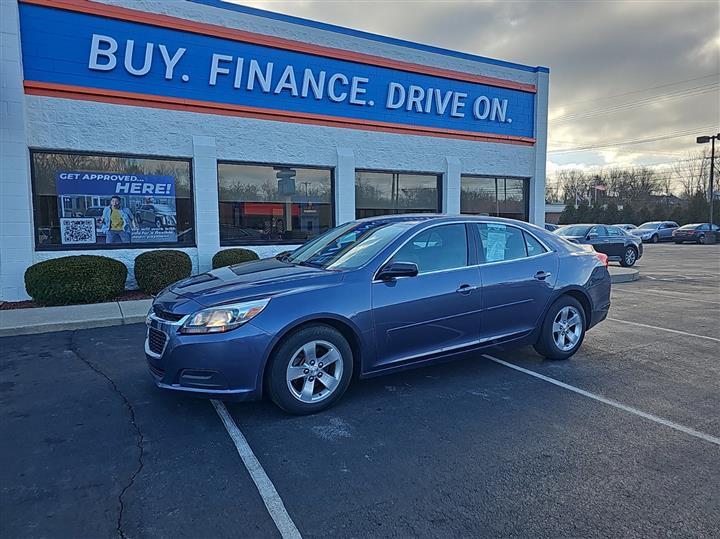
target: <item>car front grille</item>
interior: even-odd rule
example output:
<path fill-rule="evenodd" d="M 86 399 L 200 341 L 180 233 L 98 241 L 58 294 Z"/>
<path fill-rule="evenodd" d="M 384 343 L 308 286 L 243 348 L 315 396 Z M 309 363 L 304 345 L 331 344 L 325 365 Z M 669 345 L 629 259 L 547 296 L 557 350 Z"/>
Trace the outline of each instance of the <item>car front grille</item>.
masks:
<path fill-rule="evenodd" d="M 153 311 L 156 316 L 161 319 L 173 322 L 176 322 L 182 319 L 186 315 L 173 313 L 172 312 L 166 311 L 157 306 L 153 306 Z"/>
<path fill-rule="evenodd" d="M 161 331 L 154 328 L 149 328 L 148 335 L 148 346 L 149 350 L 155 354 L 160 355 L 163 353 L 165 345 L 167 340 L 167 336 Z"/>

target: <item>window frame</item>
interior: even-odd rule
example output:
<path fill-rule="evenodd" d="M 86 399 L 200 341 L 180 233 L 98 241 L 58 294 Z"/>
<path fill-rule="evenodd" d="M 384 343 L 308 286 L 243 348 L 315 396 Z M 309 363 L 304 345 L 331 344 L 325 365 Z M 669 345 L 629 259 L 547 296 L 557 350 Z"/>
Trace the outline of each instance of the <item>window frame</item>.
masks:
<path fill-rule="evenodd" d="M 427 213 L 442 213 L 444 194 L 442 187 L 443 181 L 442 182 L 443 172 L 412 171 L 406 170 L 391 170 L 377 169 L 355 168 L 353 190 L 355 190 L 357 185 L 357 177 L 358 173 L 367 173 L 390 174 L 407 175 L 430 176 L 435 176 L 437 180 L 437 205 L 435 210 Z M 355 220 L 361 219 L 357 215 L 358 205 L 357 207 L 357 199 L 355 202 Z M 389 215 L 402 215 L 407 212 L 402 213 L 386 214 Z"/>
<path fill-rule="evenodd" d="M 30 147 L 29 151 L 31 184 L 33 244 L 35 252 L 107 250 L 112 251 L 135 249 L 180 249 L 197 247 L 197 232 L 195 198 L 195 189 L 193 171 L 193 157 L 173 157 L 151 154 L 141 154 L 95 151 L 85 151 L 50 149 L 34 147 Z M 41 195 L 37 195 L 34 158 L 35 154 L 49 154 L 74 155 L 92 157 L 107 157 L 175 161 L 189 163 L 189 184 L 190 194 L 189 199 L 192 218 L 192 242 L 187 243 L 171 242 L 162 242 L 118 244 L 38 245 L 36 210 Z M 55 197 L 59 196 L 56 192 Z"/>
<path fill-rule="evenodd" d="M 497 189 L 497 181 L 501 179 L 519 180 L 523 180 L 523 196 L 524 200 L 523 209 L 525 220 L 519 220 L 522 222 L 529 222 L 530 216 L 530 185 L 531 177 L 525 176 L 490 175 L 485 174 L 461 174 L 460 179 L 460 215 L 473 215 L 479 217 L 484 217 L 484 215 L 476 213 L 463 212 L 462 207 L 462 187 L 463 179 L 495 179 Z M 500 215 L 489 215 L 486 217 L 500 217 Z M 498 201 L 496 198 L 496 204 Z"/>
<path fill-rule="evenodd" d="M 278 163 L 247 161 L 238 161 L 223 159 L 217 159 L 216 164 L 217 185 L 218 189 L 217 206 L 219 211 L 221 202 L 219 193 L 220 191 L 220 178 L 219 169 L 220 165 L 232 165 L 266 167 L 286 167 L 298 169 L 325 170 L 330 172 L 330 201 L 331 217 L 329 230 L 336 227 L 336 204 L 335 200 L 336 190 L 336 176 L 335 171 L 336 167 L 331 166 L 313 165 L 299 165 L 284 163 Z M 220 247 L 249 246 L 300 245 L 314 239 L 325 232 L 320 232 L 315 236 L 304 241 L 298 240 L 276 240 L 268 241 L 244 240 L 224 241 L 220 237 Z M 220 230 L 221 223 L 218 217 L 218 233 Z"/>

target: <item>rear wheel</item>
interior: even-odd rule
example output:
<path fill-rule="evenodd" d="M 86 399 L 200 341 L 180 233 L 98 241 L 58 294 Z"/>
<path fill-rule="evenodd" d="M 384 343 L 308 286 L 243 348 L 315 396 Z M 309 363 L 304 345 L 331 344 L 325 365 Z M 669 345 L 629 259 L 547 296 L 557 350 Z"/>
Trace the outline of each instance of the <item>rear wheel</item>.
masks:
<path fill-rule="evenodd" d="M 625 251 L 619 263 L 624 267 L 632 267 L 637 260 L 637 251 L 632 247 L 628 247 Z"/>
<path fill-rule="evenodd" d="M 549 359 L 558 360 L 567 359 L 576 353 L 583 341 L 586 327 L 585 313 L 581 305 L 575 298 L 568 296 L 562 296 L 551 305 L 545 317 L 538 340 L 534 347 L 537 352 Z"/>
<path fill-rule="evenodd" d="M 349 385 L 353 370 L 353 359 L 351 349 L 347 341 L 340 332 L 329 326 L 319 324 L 306 327 L 291 333 L 273 353 L 268 387 L 271 398 L 275 404 L 287 412 L 300 415 L 318 412 L 332 405 L 340 399 Z"/>

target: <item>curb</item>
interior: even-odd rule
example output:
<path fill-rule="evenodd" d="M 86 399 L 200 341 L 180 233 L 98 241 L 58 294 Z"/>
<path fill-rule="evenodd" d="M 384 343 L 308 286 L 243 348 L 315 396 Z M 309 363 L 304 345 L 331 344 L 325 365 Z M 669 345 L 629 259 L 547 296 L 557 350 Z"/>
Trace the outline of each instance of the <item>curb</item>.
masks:
<path fill-rule="evenodd" d="M 640 274 L 639 270 L 630 268 L 610 268 L 611 279 L 611 283 L 614 284 L 624 283 L 636 281 L 640 278 Z"/>
<path fill-rule="evenodd" d="M 152 299 L 82 305 L 11 310 L 5 311 L 0 311 L 0 337 L 30 335 L 53 332 L 114 326 L 142 323 L 150 307 Z"/>

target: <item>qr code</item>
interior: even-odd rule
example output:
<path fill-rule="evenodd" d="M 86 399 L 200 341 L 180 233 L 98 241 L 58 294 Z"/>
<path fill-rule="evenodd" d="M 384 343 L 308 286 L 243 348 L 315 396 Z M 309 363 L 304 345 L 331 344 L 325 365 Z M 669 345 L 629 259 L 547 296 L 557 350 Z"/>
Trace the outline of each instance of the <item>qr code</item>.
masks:
<path fill-rule="evenodd" d="M 61 230 L 61 240 L 62 244 L 91 244 L 96 243 L 96 237 L 95 220 L 92 218 L 60 218 Z"/>

